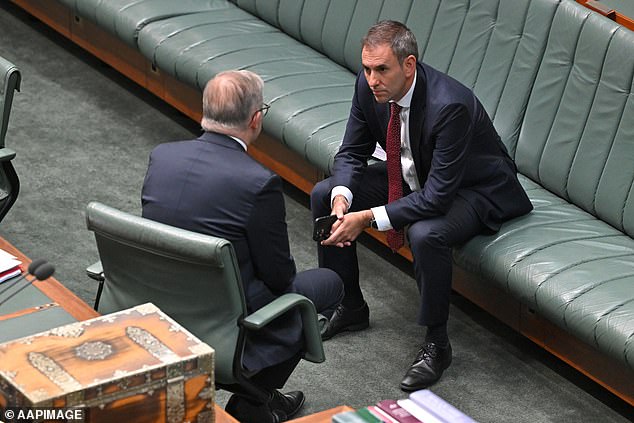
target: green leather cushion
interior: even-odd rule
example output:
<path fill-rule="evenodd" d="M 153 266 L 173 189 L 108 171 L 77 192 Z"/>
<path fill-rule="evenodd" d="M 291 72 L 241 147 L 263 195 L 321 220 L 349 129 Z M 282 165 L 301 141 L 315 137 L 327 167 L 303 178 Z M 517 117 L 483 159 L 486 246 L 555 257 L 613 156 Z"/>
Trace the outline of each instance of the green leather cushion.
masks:
<path fill-rule="evenodd" d="M 80 16 L 97 23 L 100 27 L 109 31 L 131 46 L 136 47 L 136 38 L 139 30 L 149 23 L 174 16 L 185 15 L 203 11 L 218 10 L 236 7 L 227 0 L 93 0 L 66 0 L 65 3 Z"/>
<path fill-rule="evenodd" d="M 476 237 L 454 252 L 454 258 L 458 265 L 482 277 L 483 281 L 490 281 L 555 323 L 591 345 L 634 367 L 634 345 L 628 342 L 634 330 L 634 240 L 616 229 L 537 185 L 525 177 L 521 177 L 522 183 L 536 208 L 530 214 L 508 222 L 494 235 Z"/>

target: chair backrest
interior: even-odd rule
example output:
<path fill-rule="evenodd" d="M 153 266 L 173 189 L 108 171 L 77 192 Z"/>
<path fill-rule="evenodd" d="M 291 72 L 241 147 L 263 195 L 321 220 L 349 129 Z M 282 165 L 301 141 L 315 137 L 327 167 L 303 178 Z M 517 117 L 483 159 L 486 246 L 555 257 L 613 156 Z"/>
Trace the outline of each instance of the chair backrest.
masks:
<path fill-rule="evenodd" d="M 5 147 L 5 137 L 7 130 L 9 117 L 13 100 L 14 92 L 16 90 L 20 90 L 21 75 L 19 69 L 13 64 L 5 59 L 0 57 L 0 112 L 0 148 Z"/>
<path fill-rule="evenodd" d="M 228 384 L 236 383 L 233 371 L 234 360 L 242 360 L 242 338 L 238 321 L 247 313 L 237 260 L 231 243 L 226 240 L 173 227 L 120 211 L 102 204 L 93 202 L 87 206 L 86 216 L 88 229 L 94 232 L 106 280 L 99 306 L 100 313 L 108 313 L 128 308 L 142 303 L 151 302 L 195 335 L 215 349 L 216 355 L 215 374 L 217 383 Z"/>
<path fill-rule="evenodd" d="M 9 117 L 13 100 L 14 91 L 19 90 L 21 78 L 20 70 L 10 62 L 0 56 L 0 222 L 12 206 L 16 200 L 19 192 L 19 179 L 11 162 L 15 154 L 12 150 L 5 148 L 5 138 L 8 126 Z"/>

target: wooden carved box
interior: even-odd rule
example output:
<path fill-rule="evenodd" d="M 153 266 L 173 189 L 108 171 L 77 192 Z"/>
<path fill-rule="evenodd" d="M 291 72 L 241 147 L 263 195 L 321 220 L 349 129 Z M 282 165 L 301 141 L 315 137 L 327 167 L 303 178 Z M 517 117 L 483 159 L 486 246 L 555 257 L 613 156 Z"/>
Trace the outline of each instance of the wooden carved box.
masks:
<path fill-rule="evenodd" d="M 64 326 L 35 335 L 0 344 L 0 409 L 8 407 L 36 407 L 85 408 L 85 420 L 91 422 L 214 422 L 214 350 L 199 340 L 152 304 L 148 303 L 127 310 Z"/>

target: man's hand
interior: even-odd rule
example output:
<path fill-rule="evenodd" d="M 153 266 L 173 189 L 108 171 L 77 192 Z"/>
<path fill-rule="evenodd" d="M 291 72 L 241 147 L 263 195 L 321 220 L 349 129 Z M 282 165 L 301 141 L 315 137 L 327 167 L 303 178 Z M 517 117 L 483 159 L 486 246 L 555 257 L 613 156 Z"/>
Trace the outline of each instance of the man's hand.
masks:
<path fill-rule="evenodd" d="M 368 210 L 344 214 L 342 211 L 341 216 L 337 213 L 342 210 L 337 208 L 337 195 L 333 204 L 333 214 L 337 214 L 338 220 L 333 224 L 331 234 L 329 238 L 321 242 L 321 245 L 328 246 L 336 246 L 341 248 L 350 246 L 352 241 L 356 240 L 363 230 L 368 227 L 370 221 L 373 216 L 372 212 Z M 347 202 L 345 202 L 345 208 L 347 211 Z"/>
<path fill-rule="evenodd" d="M 337 195 L 333 200 L 332 206 L 332 210 L 331 214 L 335 214 L 340 221 L 348 210 L 349 205 L 347 199 L 342 195 Z"/>

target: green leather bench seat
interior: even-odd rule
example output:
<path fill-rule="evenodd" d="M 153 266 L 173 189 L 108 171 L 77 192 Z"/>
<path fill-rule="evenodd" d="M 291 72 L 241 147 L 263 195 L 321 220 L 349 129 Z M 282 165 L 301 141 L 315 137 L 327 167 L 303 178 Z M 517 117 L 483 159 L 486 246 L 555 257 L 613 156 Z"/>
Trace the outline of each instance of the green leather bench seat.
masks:
<path fill-rule="evenodd" d="M 115 1 L 75 0 L 77 13 L 93 20 L 137 48 L 162 71 L 200 90 L 206 81 L 222 70 L 238 68 L 255 71 L 265 79 L 265 99 L 272 107 L 264 122 L 264 131 L 327 173 L 343 137 L 354 84 L 354 75 L 360 68 L 360 40 L 369 26 L 381 19 L 397 19 L 407 24 L 417 36 L 422 60 L 471 87 L 483 103 L 519 168 L 521 179 L 536 209 L 528 215 L 506 223 L 496 235 L 476 237 L 455 252 L 456 264 L 504 290 L 568 332 L 634 369 L 634 210 L 634 33 L 570 0 L 365 0 L 361 2 L 306 0 L 231 0 L 171 2 L 160 0 Z"/>
<path fill-rule="evenodd" d="M 531 214 L 507 223 L 497 235 L 476 237 L 455 254 L 457 262 L 496 283 L 544 316 L 576 336 L 634 368 L 634 239 L 634 200 L 632 196 L 634 184 L 634 33 L 572 2 L 563 2 L 557 10 L 550 37 L 531 92 L 515 153 L 515 160 L 535 209 Z"/>
<path fill-rule="evenodd" d="M 490 281 L 544 317 L 607 354 L 630 365 L 634 362 L 634 349 L 628 348 L 634 328 L 634 304 L 632 291 L 634 286 L 634 240 L 611 226 L 556 196 L 524 177 L 522 181 L 535 207 L 532 213 L 509 222 L 495 235 L 477 237 L 455 252 L 455 260 L 459 266 L 481 276 L 483 281 Z"/>
<path fill-rule="evenodd" d="M 183 15 L 212 10 L 221 10 L 235 7 L 227 0 L 94 0 L 59 0 L 68 6 L 79 16 L 90 20 L 112 33 L 130 45 L 136 48 L 136 40 L 139 30 L 149 23 L 155 21 L 175 16 Z"/>

